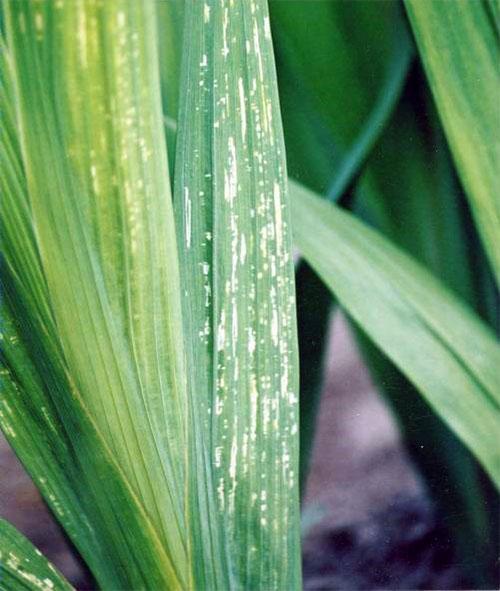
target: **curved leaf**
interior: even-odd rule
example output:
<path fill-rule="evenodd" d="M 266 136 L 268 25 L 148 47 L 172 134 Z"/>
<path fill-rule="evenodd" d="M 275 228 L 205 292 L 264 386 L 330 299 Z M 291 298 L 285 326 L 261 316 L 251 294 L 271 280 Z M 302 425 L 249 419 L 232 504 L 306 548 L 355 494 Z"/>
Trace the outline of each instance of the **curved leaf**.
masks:
<path fill-rule="evenodd" d="M 3 90 L 9 121 L 2 135 L 6 196 L 1 218 L 3 249 L 2 280 L 6 294 L 4 314 L 6 331 L 2 427 L 99 580 L 126 588 L 183 588 L 187 577 L 183 499 L 185 458 L 185 391 L 182 342 L 177 339 L 181 329 L 178 268 L 157 75 L 154 4 L 140 5 L 123 0 L 111 3 L 58 1 L 49 3 L 9 3 L 5 5 L 9 52 L 16 91 L 7 83 Z M 43 475 L 44 461 L 52 474 Z M 22 153 L 15 141 L 22 137 Z"/>
<path fill-rule="evenodd" d="M 477 254 L 480 246 L 473 230 L 465 199 L 460 188 L 432 100 L 420 68 L 414 68 L 409 78 L 406 90 L 390 123 L 371 155 L 356 190 L 354 209 L 361 218 L 422 263 L 447 286 L 480 314 L 485 313 L 485 286 L 480 275 L 487 268 Z M 497 526 L 496 501 L 490 502 L 489 490 L 493 487 L 470 452 L 387 357 L 357 331 L 358 339 L 374 379 L 394 410 L 404 438 L 404 442 L 457 546 L 457 558 L 464 566 L 469 580 L 477 585 L 495 586 L 489 570 L 495 568 L 495 541 Z M 429 453 L 437 447 L 440 453 Z"/>
<path fill-rule="evenodd" d="M 294 238 L 303 255 L 330 288 L 348 313 L 409 378 L 443 419 L 475 454 L 496 483 L 500 487 L 500 454 L 494 445 L 500 424 L 500 378 L 497 370 L 500 363 L 500 348 L 493 335 L 469 310 L 422 267 L 383 238 L 354 218 L 294 183 L 292 197 Z"/>
<path fill-rule="evenodd" d="M 376 3 L 364 0 L 353 2 L 348 0 L 318 1 L 271 2 L 271 22 L 276 40 L 280 94 L 282 100 L 287 156 L 291 176 L 321 193 L 328 193 L 332 200 L 339 199 L 350 184 L 386 123 L 401 93 L 413 52 L 413 48 L 402 10 L 398 2 Z"/>
<path fill-rule="evenodd" d="M 471 203 L 471 207 L 498 283 L 500 285 L 500 203 L 498 197 L 498 164 L 500 160 L 498 91 L 500 83 L 498 63 L 500 52 L 498 29 L 498 15 L 494 14 L 497 8 L 496 3 L 488 0 L 456 0 L 452 2 L 437 2 L 430 0 L 406 0 L 406 6 L 430 84 L 462 181 Z"/>
<path fill-rule="evenodd" d="M 271 2 L 271 24 L 274 35 L 278 64 L 279 87 L 282 104 L 288 162 L 291 175 L 326 194 L 334 202 L 350 194 L 348 189 L 362 169 L 368 155 L 384 130 L 398 100 L 405 81 L 413 53 L 413 48 L 401 7 L 395 2 L 375 3 L 364 0 L 356 1 L 317 1 Z M 332 294 L 303 260 L 296 271 L 298 329 L 300 358 L 300 476 L 302 490 L 306 481 L 309 458 L 313 440 L 316 411 L 321 390 L 322 364 Z"/>

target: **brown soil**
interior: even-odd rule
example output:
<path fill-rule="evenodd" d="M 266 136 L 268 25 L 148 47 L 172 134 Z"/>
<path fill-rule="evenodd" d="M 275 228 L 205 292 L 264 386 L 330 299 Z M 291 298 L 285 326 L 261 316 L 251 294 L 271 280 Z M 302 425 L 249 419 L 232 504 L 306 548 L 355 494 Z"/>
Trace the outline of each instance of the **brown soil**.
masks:
<path fill-rule="evenodd" d="M 373 386 L 356 350 L 346 322 L 341 315 L 337 313 L 331 327 L 326 383 L 318 415 L 317 432 L 304 502 L 304 586 L 306 591 L 361 590 L 465 589 L 466 585 L 454 561 L 447 533 L 438 521 L 422 484 L 404 449 L 393 417 Z"/>

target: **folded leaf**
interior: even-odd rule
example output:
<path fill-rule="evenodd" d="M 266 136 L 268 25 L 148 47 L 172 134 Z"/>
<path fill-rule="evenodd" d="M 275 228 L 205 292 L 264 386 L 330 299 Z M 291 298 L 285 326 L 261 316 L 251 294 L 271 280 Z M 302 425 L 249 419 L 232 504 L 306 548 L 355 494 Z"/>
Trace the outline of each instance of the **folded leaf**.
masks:
<path fill-rule="evenodd" d="M 500 363 L 500 348 L 493 335 L 481 321 L 422 267 L 383 238 L 354 218 L 294 183 L 292 197 L 294 238 L 303 255 L 330 288 L 346 311 L 409 378 L 438 413 L 476 455 L 496 484 L 500 487 L 500 454 L 494 445 L 500 424 L 500 378 L 497 370 Z"/>
<path fill-rule="evenodd" d="M 79 393 L 71 382 L 56 340 L 46 332 L 51 325 L 42 323 L 32 304 L 16 286 L 16 279 L 8 270 L 8 264 L 2 259 L 1 287 L 2 295 L 0 314 L 2 319 L 0 363 L 0 427 L 57 518 L 93 573 L 100 586 L 105 589 L 122 588 L 143 589 L 173 587 L 175 578 L 170 561 L 149 518 L 140 504 L 81 400 Z"/>
<path fill-rule="evenodd" d="M 499 47 L 497 3 L 489 0 L 472 1 L 468 0 L 456 0 L 452 2 L 435 2 L 431 0 L 406 0 L 405 4 L 430 84 L 463 184 L 471 203 L 472 210 L 498 283 L 500 284 L 500 203 L 498 197 L 498 163 L 500 159 L 500 143 L 498 139 L 499 112 L 498 107 L 498 91 L 500 83 L 500 74 L 498 66 Z"/>
<path fill-rule="evenodd" d="M 194 587 L 200 589 L 294 590 L 301 587 L 300 564 L 298 486 L 298 378 L 293 271 L 285 158 L 272 47 L 266 0 L 247 2 L 191 0 L 185 4 L 186 16 L 181 92 L 183 97 L 179 118 L 176 161 L 175 202 L 183 283 L 186 342 L 192 343 L 186 354 L 191 371 L 192 415 L 190 419 L 194 439 L 190 447 L 190 517 L 193 525 L 192 556 L 196 563 Z"/>
<path fill-rule="evenodd" d="M 184 6 L 184 0 L 172 0 L 156 3 L 158 31 L 161 88 L 163 112 L 165 116 L 175 121 L 177 117 L 179 102 L 180 70 L 181 61 Z M 168 155 L 170 172 L 174 173 L 175 141 L 175 133 L 167 134 Z"/>
<path fill-rule="evenodd" d="M 2 591 L 72 591 L 72 587 L 69 583 L 42 555 L 25 537 L 6 521 L 0 518 L 0 583 Z"/>

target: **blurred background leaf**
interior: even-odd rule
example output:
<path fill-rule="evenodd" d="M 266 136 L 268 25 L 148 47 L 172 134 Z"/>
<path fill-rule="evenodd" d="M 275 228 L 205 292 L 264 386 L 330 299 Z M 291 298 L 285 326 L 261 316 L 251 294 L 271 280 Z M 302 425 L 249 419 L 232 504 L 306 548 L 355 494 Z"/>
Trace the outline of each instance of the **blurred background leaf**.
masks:
<path fill-rule="evenodd" d="M 500 357 L 500 348 L 491 331 L 469 310 L 422 267 L 385 239 L 348 214 L 294 183 L 292 195 L 294 235 L 301 252 L 334 292 L 342 305 L 354 319 L 412 381 L 440 415 L 475 453 L 498 487 L 500 483 L 500 454 L 491 445 L 500 420 L 500 379 L 496 370 Z M 362 286 L 365 281 L 370 285 L 370 298 L 366 297 Z"/>
<path fill-rule="evenodd" d="M 357 214 L 423 263 L 468 303 L 495 329 L 497 318 L 494 282 L 473 227 L 469 211 L 454 171 L 439 123 L 419 68 L 414 66 L 405 93 L 392 121 L 373 152 L 357 189 L 354 209 Z M 421 469 L 431 494 L 445 511 L 450 529 L 458 539 L 464 564 L 472 564 L 472 578 L 479 582 L 493 575 L 497 506 L 496 495 L 475 459 L 432 411 L 418 393 L 390 361 L 378 352 L 358 330 L 358 338 L 375 380 L 395 410 L 403 430 L 409 451 Z M 409 179 L 402 190 L 400 179 Z M 442 451 L 438 455 L 431 452 L 438 448 Z M 476 550 L 480 546 L 479 561 Z"/>
<path fill-rule="evenodd" d="M 270 2 L 274 38 L 278 63 L 279 84 L 287 150 L 287 159 L 290 175 L 335 201 L 352 194 L 349 190 L 396 104 L 406 77 L 412 54 L 412 47 L 400 7 L 397 3 L 349 2 L 278 2 Z M 331 307 L 331 294 L 303 260 L 298 266 L 296 277 L 298 310 L 299 346 L 301 362 L 300 406 L 301 430 L 301 485 L 304 489 L 314 435 L 315 419 L 322 382 L 326 336 Z"/>
<path fill-rule="evenodd" d="M 419 64 L 414 65 L 406 82 L 412 50 L 400 5 L 396 2 L 358 2 L 271 3 L 273 28 L 279 65 L 280 89 L 290 172 L 304 183 L 353 209 L 361 217 L 435 271 L 447 284 L 470 303 L 494 328 L 498 328 L 498 301 L 495 287 L 449 158 L 439 122 L 433 110 Z M 409 450 L 459 544 L 460 558 L 477 584 L 494 580 L 495 550 L 498 546 L 497 528 L 498 502 L 495 490 L 472 455 L 427 404 L 393 363 L 356 330 L 358 340 L 376 383 L 394 409 Z M 321 362 L 329 313 L 328 294 L 318 278 L 301 263 L 297 273 L 299 338 L 302 362 L 301 389 L 302 483 L 307 477 L 307 460 L 314 431 L 314 417 L 321 385 Z M 343 173 L 351 170 L 357 174 L 345 183 Z M 398 103 L 403 83 L 406 89 L 393 117 L 394 105 Z M 370 142 L 362 143 L 372 129 L 377 129 Z M 343 165 L 357 158 L 357 168 Z M 369 124 L 380 116 L 378 129 Z M 441 454 L 429 452 L 439 445 Z M 342 147 L 352 147 L 345 157 Z M 363 36 L 363 41 L 350 42 Z"/>
<path fill-rule="evenodd" d="M 498 65 L 500 50 L 498 28 L 498 3 L 492 0 L 483 0 L 476 2 L 461 0 L 443 3 L 430 1 L 406 0 L 405 4 L 441 119 L 479 230 L 497 280 L 500 285 L 500 250 L 497 245 L 500 238 L 500 202 L 498 198 L 498 164 L 500 160 L 498 129 L 500 122 L 500 109 L 498 99 L 500 76 Z"/>

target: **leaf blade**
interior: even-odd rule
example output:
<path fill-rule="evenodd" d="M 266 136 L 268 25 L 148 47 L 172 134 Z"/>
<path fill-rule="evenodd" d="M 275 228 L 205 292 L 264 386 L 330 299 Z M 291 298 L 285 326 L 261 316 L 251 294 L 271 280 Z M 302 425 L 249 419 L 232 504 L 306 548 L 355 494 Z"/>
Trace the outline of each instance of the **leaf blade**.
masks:
<path fill-rule="evenodd" d="M 191 489 L 195 535 L 193 553 L 199 561 L 194 580 L 198 588 L 297 589 L 300 585 L 299 527 L 298 517 L 297 374 L 295 323 L 293 316 L 293 277 L 283 143 L 266 1 L 250 3 L 189 1 L 186 5 L 184 59 L 181 91 L 184 99 L 179 118 L 174 199 L 178 223 L 181 266 L 187 270 L 183 280 L 186 332 L 194 347 L 188 351 L 188 366 L 202 369 L 191 384 L 194 430 L 197 434 L 192 461 L 197 470 Z M 214 524 L 207 531 L 199 522 L 199 507 L 207 507 Z M 220 572 L 211 572 L 208 563 L 223 560 Z"/>
<path fill-rule="evenodd" d="M 1 143 L 6 146 L 8 206 L 2 209 L 2 237 L 6 264 L 2 266 L 2 281 L 12 296 L 4 311 L 12 347 L 6 347 L 5 370 L 6 394 L 1 401 L 7 416 L 1 426 L 39 485 L 44 465 L 32 454 L 44 437 L 35 425 L 42 407 L 50 417 L 41 422 L 49 429 L 52 444 L 40 454 L 52 468 L 51 481 L 40 488 L 53 507 L 64 495 L 66 519 L 55 510 L 99 580 L 126 588 L 182 588 L 187 574 L 183 507 L 184 435 L 183 352 L 177 338 L 181 326 L 177 263 L 157 74 L 155 68 L 154 8 L 121 1 L 111 5 L 98 2 L 10 3 L 6 7 L 9 57 L 15 82 L 2 88 L 10 119 Z M 83 449 L 77 464 L 88 487 L 88 496 L 71 493 L 79 484 L 78 471 L 61 472 L 53 449 L 58 449 L 71 466 L 75 449 Z M 8 417 L 12 402 L 21 396 L 15 407 L 25 411 Z M 123 42 L 129 40 L 134 51 L 122 56 Z M 127 222 L 122 229 L 115 225 L 121 211 Z M 119 514 L 130 520 L 130 530 L 123 529 Z M 108 547 L 120 558 L 119 564 L 110 560 Z M 133 183 L 136 201 L 127 200 Z M 53 42 L 65 51 L 51 52 Z M 93 556 L 92 547 L 101 549 L 101 555 Z M 140 112 L 130 103 L 141 102 Z M 108 485 L 110 498 L 102 492 Z M 16 144 L 22 135 L 22 150 Z M 60 427 L 51 433 L 50 424 Z"/>
<path fill-rule="evenodd" d="M 500 79 L 497 65 L 499 52 L 498 33 L 489 12 L 495 4 L 487 2 L 469 2 L 465 0 L 440 3 L 429 1 L 406 0 L 405 4 L 436 103 L 441 118 L 480 233 L 498 283 L 500 283 L 500 206 L 497 197 L 497 173 L 500 150 L 496 129 L 498 122 L 497 92 Z"/>
<path fill-rule="evenodd" d="M 500 456 L 491 446 L 500 421 L 499 386 L 496 368 L 500 360 L 500 350 L 489 330 L 422 268 L 392 245 L 349 215 L 322 201 L 310 192 L 294 183 L 292 193 L 294 237 L 304 256 L 334 292 L 344 308 L 418 388 L 438 413 L 476 455 L 496 484 L 500 486 Z M 366 284 L 376 305 L 367 299 Z M 474 347 L 467 346 L 470 338 L 474 338 Z"/>
<path fill-rule="evenodd" d="M 70 591 L 74 589 L 69 583 L 42 555 L 26 538 L 4 519 L 0 518 L 0 580 L 3 591 L 22 591 L 26 589 L 36 591 Z"/>

